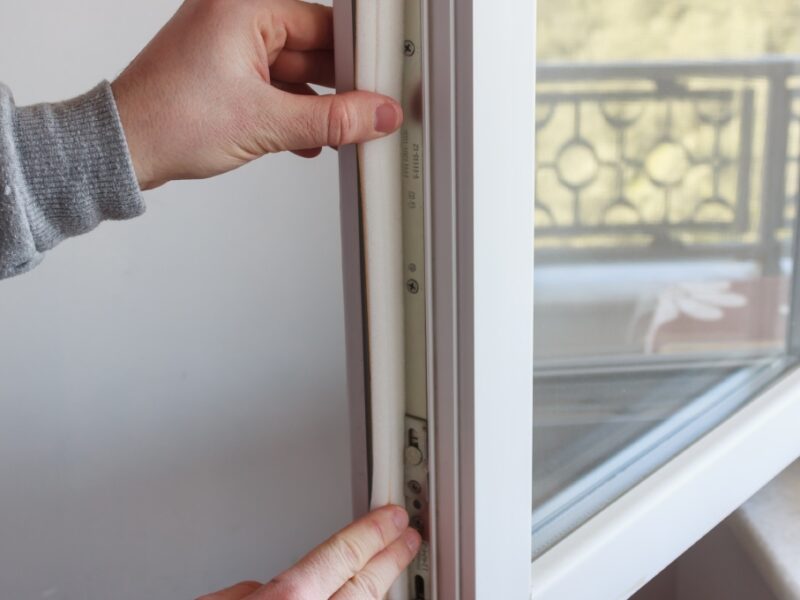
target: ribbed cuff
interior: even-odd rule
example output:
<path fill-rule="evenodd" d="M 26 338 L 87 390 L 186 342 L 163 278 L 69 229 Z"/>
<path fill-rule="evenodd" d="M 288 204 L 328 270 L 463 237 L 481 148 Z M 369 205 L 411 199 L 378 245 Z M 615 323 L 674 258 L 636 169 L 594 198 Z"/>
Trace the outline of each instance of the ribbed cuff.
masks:
<path fill-rule="evenodd" d="M 62 103 L 37 105 L 17 109 L 15 123 L 15 139 L 28 198 L 26 210 L 36 249 L 40 252 L 50 249 L 63 239 L 88 232 L 104 220 L 128 219 L 142 214 L 145 209 L 110 85 L 105 81 L 87 94 Z"/>

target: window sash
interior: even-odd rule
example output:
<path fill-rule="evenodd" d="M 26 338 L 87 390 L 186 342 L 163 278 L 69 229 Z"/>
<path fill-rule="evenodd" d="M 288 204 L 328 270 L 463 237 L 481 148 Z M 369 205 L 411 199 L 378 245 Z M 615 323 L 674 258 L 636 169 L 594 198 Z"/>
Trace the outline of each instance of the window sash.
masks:
<path fill-rule="evenodd" d="M 519 75 L 535 73 L 535 3 L 506 0 L 490 3 L 452 0 L 424 2 L 427 51 L 426 138 L 427 210 L 429 366 L 429 427 L 433 492 L 433 532 L 436 598 L 527 598 L 530 587 L 530 554 L 533 338 L 533 103 L 535 98 L 533 78 Z M 364 314 L 356 155 L 351 148 L 340 152 L 343 262 L 353 447 L 353 490 L 356 513 L 366 511 L 368 490 L 366 413 L 367 366 L 364 342 Z M 352 0 L 336 0 L 337 89 L 353 89 Z"/>

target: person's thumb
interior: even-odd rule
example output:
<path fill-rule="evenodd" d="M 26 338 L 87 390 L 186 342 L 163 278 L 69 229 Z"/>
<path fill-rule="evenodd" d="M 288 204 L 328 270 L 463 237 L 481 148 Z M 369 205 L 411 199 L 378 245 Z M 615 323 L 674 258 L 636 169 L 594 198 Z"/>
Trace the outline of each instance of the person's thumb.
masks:
<path fill-rule="evenodd" d="M 302 95 L 280 92 L 281 97 L 271 114 L 269 129 L 278 150 L 299 150 L 324 146 L 338 146 L 355 143 L 360 143 L 383 137 L 397 130 L 403 121 L 402 109 L 396 101 L 383 95 L 361 91 L 353 91 L 344 93 L 318 96 Z"/>

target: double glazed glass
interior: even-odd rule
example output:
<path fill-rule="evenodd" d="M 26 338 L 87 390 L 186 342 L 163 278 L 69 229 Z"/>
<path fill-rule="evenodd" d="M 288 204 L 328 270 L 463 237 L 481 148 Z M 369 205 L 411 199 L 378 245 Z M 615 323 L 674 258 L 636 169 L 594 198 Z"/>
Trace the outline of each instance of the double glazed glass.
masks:
<path fill-rule="evenodd" d="M 590 4 L 575 0 L 539 0 L 537 112 L 533 511 L 534 555 L 543 551 L 736 410 L 795 363 L 795 236 L 800 166 L 800 0 L 607 0 Z"/>

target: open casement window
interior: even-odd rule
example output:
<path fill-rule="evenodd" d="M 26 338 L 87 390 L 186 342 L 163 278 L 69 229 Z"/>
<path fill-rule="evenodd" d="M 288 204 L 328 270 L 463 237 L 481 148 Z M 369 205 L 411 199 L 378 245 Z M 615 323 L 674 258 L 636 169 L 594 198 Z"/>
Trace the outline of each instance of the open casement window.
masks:
<path fill-rule="evenodd" d="M 796 274 L 800 137 L 800 0 L 760 3 L 743 0 L 607 0 L 591 4 L 559 0 L 518 1 L 335 0 L 337 76 L 341 91 L 357 87 L 393 94 L 404 103 L 406 119 L 401 133 L 375 144 L 340 150 L 342 229 L 356 513 L 387 500 L 405 503 L 426 541 L 422 553 L 391 598 L 604 600 L 628 597 L 800 455 L 800 375 L 795 371 L 800 343 L 800 296 Z"/>

